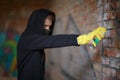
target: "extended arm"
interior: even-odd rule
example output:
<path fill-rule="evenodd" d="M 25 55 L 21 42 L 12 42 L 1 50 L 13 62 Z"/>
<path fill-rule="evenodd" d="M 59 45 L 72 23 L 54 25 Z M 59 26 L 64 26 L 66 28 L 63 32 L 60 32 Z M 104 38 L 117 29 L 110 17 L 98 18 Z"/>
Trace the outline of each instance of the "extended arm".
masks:
<path fill-rule="evenodd" d="M 37 49 L 52 48 L 62 47 L 69 46 L 78 46 L 77 41 L 77 39 L 78 35 L 73 34 L 71 35 L 56 35 L 48 36 L 42 35 L 44 36 L 40 35 L 41 36 L 37 35 L 33 35 L 32 39 L 31 37 L 30 40 L 26 40 L 31 43 L 27 43 L 27 48 L 30 49 Z"/>

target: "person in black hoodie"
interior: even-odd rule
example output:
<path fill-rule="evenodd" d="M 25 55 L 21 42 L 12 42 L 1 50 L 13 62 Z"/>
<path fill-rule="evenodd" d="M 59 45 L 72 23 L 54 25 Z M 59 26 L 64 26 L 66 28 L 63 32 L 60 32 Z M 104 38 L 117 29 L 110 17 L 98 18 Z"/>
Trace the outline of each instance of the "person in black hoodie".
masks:
<path fill-rule="evenodd" d="M 53 48 L 69 46 L 78 46 L 82 44 L 87 44 L 96 34 L 95 34 L 91 36 L 91 34 L 87 35 L 89 34 L 81 35 L 75 34 L 53 35 L 52 34 L 55 22 L 55 16 L 54 12 L 51 11 L 47 9 L 38 9 L 32 13 L 28 22 L 28 24 L 24 32 L 22 33 L 17 45 L 17 62 L 18 76 L 18 80 L 44 80 L 45 62 L 45 56 L 44 49 L 49 48 Z M 100 36 L 104 36 L 99 33 L 98 34 L 101 35 L 97 37 L 104 38 Z"/>

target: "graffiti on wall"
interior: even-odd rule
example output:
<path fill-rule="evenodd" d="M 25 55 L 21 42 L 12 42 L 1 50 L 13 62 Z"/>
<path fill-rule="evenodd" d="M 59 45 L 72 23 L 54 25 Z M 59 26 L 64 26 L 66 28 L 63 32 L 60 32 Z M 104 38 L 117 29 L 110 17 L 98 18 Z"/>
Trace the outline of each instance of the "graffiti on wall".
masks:
<path fill-rule="evenodd" d="M 17 76 L 17 70 L 16 67 L 17 69 L 16 63 L 17 65 L 16 56 L 16 52 L 17 54 L 16 48 L 17 42 L 19 38 L 19 35 L 14 32 L 10 30 L 9 30 L 5 32 L 0 32 L 0 76 L 5 76 L 6 77 L 10 76 L 15 77 Z"/>

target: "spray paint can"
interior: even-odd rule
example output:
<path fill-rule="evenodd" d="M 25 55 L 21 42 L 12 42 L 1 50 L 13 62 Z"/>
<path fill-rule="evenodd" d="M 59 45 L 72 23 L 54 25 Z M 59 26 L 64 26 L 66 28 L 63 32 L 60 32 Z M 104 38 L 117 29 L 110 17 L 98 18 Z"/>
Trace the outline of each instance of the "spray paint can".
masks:
<path fill-rule="evenodd" d="M 90 42 L 89 46 L 90 46 L 91 49 L 93 49 L 99 44 L 100 40 L 96 37 L 94 37 Z"/>

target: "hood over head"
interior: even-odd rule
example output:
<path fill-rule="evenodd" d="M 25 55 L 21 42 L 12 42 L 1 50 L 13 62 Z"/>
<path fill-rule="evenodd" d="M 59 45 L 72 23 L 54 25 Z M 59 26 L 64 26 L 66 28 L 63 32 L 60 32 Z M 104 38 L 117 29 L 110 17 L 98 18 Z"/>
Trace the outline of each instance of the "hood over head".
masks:
<path fill-rule="evenodd" d="M 51 29 L 50 36 L 52 34 L 54 26 L 55 20 L 55 16 L 54 12 L 51 11 L 47 9 L 40 9 L 35 11 L 31 14 L 31 15 L 29 19 L 27 27 L 24 33 L 29 34 L 35 34 L 44 35 L 44 24 L 45 20 L 48 15 L 53 15 L 54 17 L 54 21 L 52 22 L 52 26 L 49 28 Z"/>

